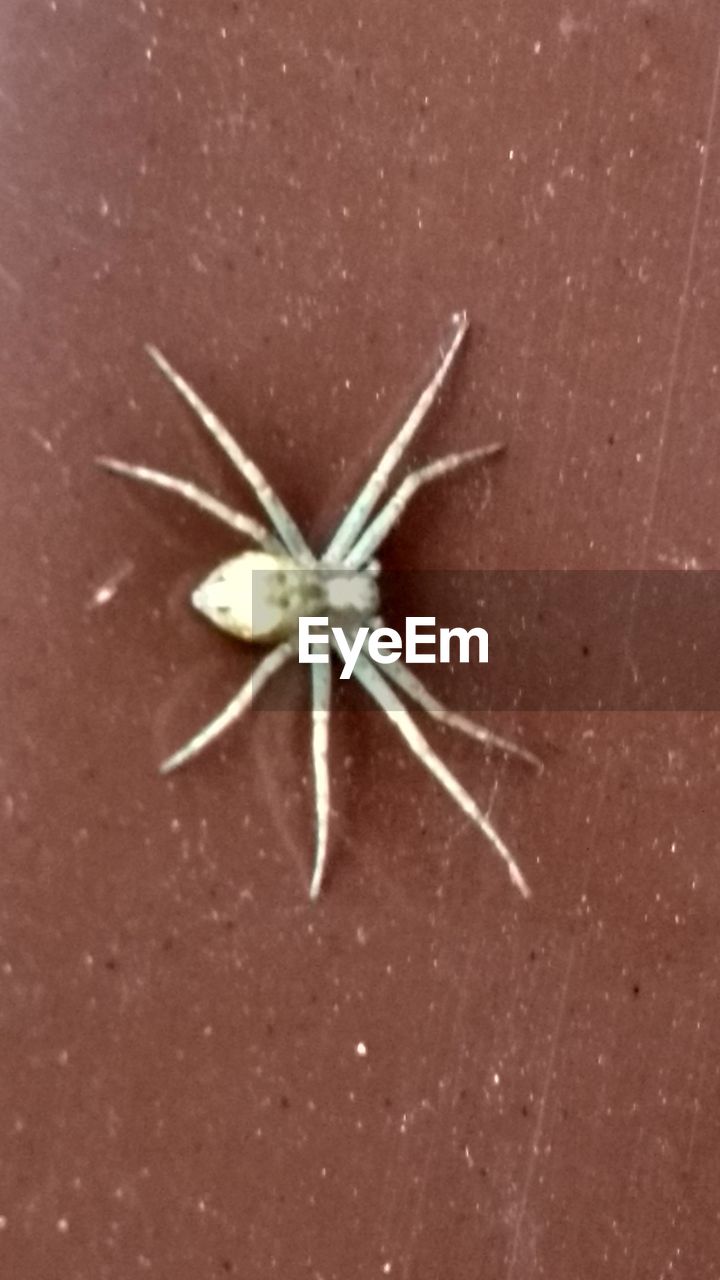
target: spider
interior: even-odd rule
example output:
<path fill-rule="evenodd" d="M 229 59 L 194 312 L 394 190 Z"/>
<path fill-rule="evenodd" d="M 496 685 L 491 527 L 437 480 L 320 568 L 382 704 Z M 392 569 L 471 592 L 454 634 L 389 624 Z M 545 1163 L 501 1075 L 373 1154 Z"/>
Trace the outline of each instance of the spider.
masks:
<path fill-rule="evenodd" d="M 327 613 L 330 623 L 350 629 L 369 622 L 380 626 L 377 551 L 420 488 L 472 461 L 484 461 L 502 451 L 503 445 L 493 444 L 450 454 L 412 470 L 377 510 L 392 474 L 437 396 L 470 325 L 465 312 L 452 315 L 452 338 L 433 376 L 342 519 L 322 555 L 314 555 L 296 523 L 256 465 L 200 397 L 154 346 L 147 346 L 148 353 L 254 492 L 272 527 L 272 532 L 254 518 L 235 510 L 193 483 L 162 472 L 103 456 L 96 461 L 108 471 L 170 491 L 221 522 L 259 549 L 244 551 L 221 563 L 192 593 L 192 603 L 214 626 L 243 640 L 273 646 L 224 709 L 160 766 L 165 775 L 191 759 L 242 717 L 261 689 L 298 651 L 298 617 Z M 399 694 L 418 706 L 437 722 L 457 730 L 486 745 L 541 767 L 534 755 L 439 702 L 400 660 L 381 670 L 362 652 L 352 673 L 396 727 L 407 745 L 482 833 L 505 864 L 513 883 L 527 899 L 531 891 L 516 861 L 487 816 L 427 742 Z M 312 751 L 315 791 L 315 857 L 309 891 L 311 900 L 318 898 L 326 866 L 329 822 L 329 771 L 330 665 L 315 663 L 311 667 Z"/>

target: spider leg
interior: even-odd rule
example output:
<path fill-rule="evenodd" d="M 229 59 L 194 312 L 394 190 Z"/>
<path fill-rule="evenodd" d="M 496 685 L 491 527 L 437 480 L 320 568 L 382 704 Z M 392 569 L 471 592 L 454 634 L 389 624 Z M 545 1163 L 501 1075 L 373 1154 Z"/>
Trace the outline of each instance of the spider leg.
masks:
<path fill-rule="evenodd" d="M 488 459 L 503 451 L 504 444 L 492 444 L 466 451 L 452 453 L 418 468 L 405 477 L 395 493 L 363 531 L 345 558 L 343 564 L 345 568 L 356 569 L 364 567 L 399 520 L 416 492 L 426 484 L 449 473 L 470 462 Z"/>
<path fill-rule="evenodd" d="M 459 347 L 468 329 L 468 321 L 465 311 L 451 317 L 455 332 L 447 352 L 443 357 L 439 367 L 395 437 L 386 449 L 375 469 L 343 518 L 323 556 L 323 561 L 327 563 L 342 561 L 353 546 L 381 494 L 386 487 L 391 473 L 415 434 L 440 390 Z"/>
<path fill-rule="evenodd" d="M 368 659 L 361 655 L 358 659 L 353 673 L 369 694 L 394 724 L 411 750 L 437 779 L 460 808 L 482 831 L 490 843 L 505 863 L 512 881 L 526 899 L 530 897 L 531 891 L 511 853 L 488 819 L 481 811 L 476 803 L 430 746 L 399 698 Z"/>
<path fill-rule="evenodd" d="M 469 718 L 447 707 L 432 695 L 414 673 L 400 661 L 387 666 L 383 674 L 435 720 L 507 755 L 515 755 L 541 772 L 544 764 L 534 754 L 511 741 L 500 736 Z M 381 621 L 378 625 L 384 625 Z"/>
<path fill-rule="evenodd" d="M 223 502 L 194 484 L 144 466 L 130 464 L 108 457 L 98 457 L 96 463 L 111 473 L 143 481 L 162 489 L 178 494 L 195 507 L 217 518 L 236 532 L 248 537 L 260 546 L 267 546 L 272 540 L 270 533 L 257 521 L 251 517 L 235 511 Z"/>
<path fill-rule="evenodd" d="M 167 774 L 186 762 L 200 752 L 232 724 L 239 720 L 250 705 L 258 692 L 289 658 L 294 648 L 294 642 L 288 641 L 275 647 L 262 661 L 238 692 L 218 715 L 161 765 L 161 773 Z"/>
<path fill-rule="evenodd" d="M 176 390 L 192 408 L 208 431 L 253 490 L 258 500 L 263 507 L 288 552 L 302 563 L 315 561 L 300 530 L 257 466 L 247 455 L 227 429 L 193 389 L 154 346 L 148 345 L 146 349 L 154 361 Z"/>
<path fill-rule="evenodd" d="M 315 900 L 319 895 L 327 857 L 329 814 L 329 784 L 328 753 L 331 669 L 329 664 L 313 664 L 311 673 L 312 689 L 312 751 L 315 786 L 316 836 L 315 858 L 310 889 L 310 899 Z"/>

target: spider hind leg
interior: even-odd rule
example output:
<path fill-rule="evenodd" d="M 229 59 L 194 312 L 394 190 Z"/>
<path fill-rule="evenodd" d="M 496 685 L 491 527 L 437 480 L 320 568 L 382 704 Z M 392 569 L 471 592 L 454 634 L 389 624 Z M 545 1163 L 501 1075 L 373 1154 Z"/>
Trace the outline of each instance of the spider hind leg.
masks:
<path fill-rule="evenodd" d="M 527 900 L 531 895 L 531 890 L 513 856 L 493 826 L 474 800 L 431 747 L 397 695 L 367 658 L 360 656 L 354 670 L 354 674 L 374 701 L 378 704 L 398 730 L 411 750 L 440 783 L 462 811 L 478 826 L 505 864 L 511 880 Z"/>
<path fill-rule="evenodd" d="M 512 741 L 494 733 L 490 730 L 466 716 L 447 707 L 430 693 L 425 686 L 401 661 L 387 667 L 385 676 L 427 713 L 433 719 L 443 725 L 456 730 L 481 743 L 487 748 L 498 750 L 508 756 L 513 755 L 535 768 L 538 772 L 542 772 L 544 767 L 542 762 L 536 755 Z"/>
<path fill-rule="evenodd" d="M 311 676 L 312 704 L 312 752 L 315 792 L 316 841 L 314 865 L 309 893 L 311 900 L 316 900 L 320 892 L 327 857 L 329 818 L 329 782 L 328 751 L 331 677 L 329 665 L 313 664 Z"/>
<path fill-rule="evenodd" d="M 292 654 L 294 646 L 290 641 L 278 645 L 266 656 L 222 711 L 196 734 L 182 747 L 165 760 L 160 767 L 161 773 L 168 774 L 198 754 L 228 728 L 242 717 L 260 690 L 267 682 L 284 664 Z"/>

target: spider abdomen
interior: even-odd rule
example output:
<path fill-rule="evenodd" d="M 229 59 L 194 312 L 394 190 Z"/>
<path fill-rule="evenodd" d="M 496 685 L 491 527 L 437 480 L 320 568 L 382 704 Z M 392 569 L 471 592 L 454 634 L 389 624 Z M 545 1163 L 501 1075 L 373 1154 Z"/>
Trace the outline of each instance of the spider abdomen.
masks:
<path fill-rule="evenodd" d="M 330 624 L 348 628 L 360 625 L 374 616 L 378 607 L 377 585 L 371 573 L 312 565 L 302 565 L 289 556 L 261 551 L 247 551 L 219 564 L 192 594 L 192 604 L 218 628 L 243 640 L 263 644 L 272 644 L 297 636 L 299 617 L 326 617 Z"/>

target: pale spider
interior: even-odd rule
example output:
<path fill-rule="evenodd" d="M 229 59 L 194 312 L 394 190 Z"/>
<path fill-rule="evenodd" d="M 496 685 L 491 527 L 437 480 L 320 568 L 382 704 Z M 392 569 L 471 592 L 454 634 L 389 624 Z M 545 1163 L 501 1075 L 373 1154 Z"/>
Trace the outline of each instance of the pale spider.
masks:
<path fill-rule="evenodd" d="M 295 522 L 260 471 L 212 411 L 156 348 L 148 345 L 149 354 L 253 490 L 275 532 L 191 483 L 141 465 L 133 465 L 105 457 L 97 461 L 110 471 L 174 492 L 257 545 L 260 551 L 246 551 L 220 564 L 192 594 L 192 604 L 217 627 L 244 640 L 274 645 L 223 711 L 161 765 L 164 774 L 191 759 L 243 715 L 262 686 L 297 652 L 298 616 L 327 614 L 330 624 L 346 628 L 370 622 L 380 626 L 376 552 L 419 488 L 469 462 L 486 459 L 503 449 L 497 443 L 447 455 L 413 470 L 371 518 L 395 468 L 439 392 L 469 326 L 465 312 L 452 316 L 453 337 L 438 369 L 339 524 L 325 551 L 316 558 Z M 478 826 L 505 863 L 513 883 L 527 899 L 531 891 L 517 863 L 489 819 L 429 745 L 391 684 L 436 720 L 485 744 L 540 766 L 535 756 L 460 714 L 443 706 L 399 660 L 383 672 L 362 652 L 352 673 L 400 732 L 409 748 L 438 780 L 463 812 Z M 328 744 L 330 701 L 330 665 L 311 665 L 312 753 L 315 788 L 316 846 L 310 889 L 311 900 L 319 895 L 327 858 L 329 814 Z M 263 590 L 258 594 L 258 571 L 262 571 Z"/>

